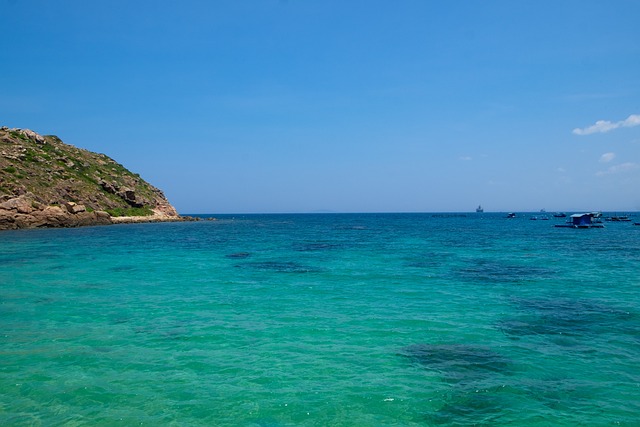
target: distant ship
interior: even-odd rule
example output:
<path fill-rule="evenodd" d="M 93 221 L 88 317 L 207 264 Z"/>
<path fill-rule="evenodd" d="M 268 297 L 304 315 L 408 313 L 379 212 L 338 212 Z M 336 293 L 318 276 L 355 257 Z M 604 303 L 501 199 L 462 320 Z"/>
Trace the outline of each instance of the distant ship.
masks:
<path fill-rule="evenodd" d="M 479 213 L 483 213 L 484 211 L 481 205 L 480 205 L 476 208 L 476 212 Z"/>

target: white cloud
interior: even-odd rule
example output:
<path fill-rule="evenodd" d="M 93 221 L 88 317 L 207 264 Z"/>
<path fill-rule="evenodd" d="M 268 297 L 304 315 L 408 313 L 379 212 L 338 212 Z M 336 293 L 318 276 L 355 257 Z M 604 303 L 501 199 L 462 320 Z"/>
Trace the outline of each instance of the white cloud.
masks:
<path fill-rule="evenodd" d="M 589 135 L 595 133 L 603 133 L 611 131 L 621 127 L 632 127 L 640 125 L 640 115 L 631 115 L 626 119 L 621 121 L 615 122 L 608 121 L 602 120 L 596 121 L 595 124 L 585 128 L 575 128 L 572 132 L 577 135 Z"/>
<path fill-rule="evenodd" d="M 623 121 L 623 126 L 626 127 L 632 127 L 640 125 L 640 115 L 630 115 L 627 119 Z"/>
<path fill-rule="evenodd" d="M 561 173 L 565 173 L 566 171 L 566 169 L 562 167 L 558 167 L 557 170 L 557 172 Z"/>
<path fill-rule="evenodd" d="M 593 125 L 589 127 L 581 129 L 577 128 L 573 130 L 573 133 L 579 135 L 587 135 L 600 132 L 601 133 L 607 132 L 614 129 L 618 127 L 617 125 L 609 121 L 599 120 Z"/>
<path fill-rule="evenodd" d="M 463 156 L 459 158 L 460 160 L 465 161 L 471 161 L 472 159 L 472 157 L 470 156 Z"/>
<path fill-rule="evenodd" d="M 606 163 L 610 162 L 616 157 L 615 153 L 611 152 L 607 152 L 609 153 L 605 153 L 601 156 L 599 161 L 602 163 Z"/>
<path fill-rule="evenodd" d="M 609 167 L 606 171 L 600 171 L 596 173 L 597 176 L 601 176 L 610 175 L 614 174 L 627 172 L 638 169 L 640 165 L 631 162 L 627 162 Z"/>

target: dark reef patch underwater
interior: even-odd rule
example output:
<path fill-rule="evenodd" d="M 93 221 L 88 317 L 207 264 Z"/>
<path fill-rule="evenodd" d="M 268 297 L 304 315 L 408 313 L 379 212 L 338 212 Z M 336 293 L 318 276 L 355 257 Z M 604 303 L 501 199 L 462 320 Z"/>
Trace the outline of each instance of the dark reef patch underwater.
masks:
<path fill-rule="evenodd" d="M 306 242 L 304 243 L 297 243 L 293 245 L 293 250 L 300 252 L 304 252 L 325 251 L 336 249 L 341 249 L 345 247 L 345 245 L 332 243 L 328 242 Z"/>
<path fill-rule="evenodd" d="M 234 267 L 244 269 L 249 269 L 257 271 L 266 271 L 282 273 L 308 273 L 318 271 L 317 269 L 294 261 L 264 261 L 260 262 L 249 262 L 242 264 L 238 264 Z"/>
<path fill-rule="evenodd" d="M 465 383 L 478 380 L 497 373 L 506 374 L 510 366 L 510 361 L 503 356 L 487 346 L 479 346 L 467 344 L 415 344 L 405 348 L 399 353 L 426 369 L 437 371 L 446 381 L 454 383 Z"/>
<path fill-rule="evenodd" d="M 517 284 L 528 281 L 537 281 L 553 277 L 554 272 L 550 269 L 531 264 L 517 264 L 512 261 L 499 261 L 483 258 L 477 258 L 467 262 L 465 266 L 458 269 L 457 274 L 463 280 L 485 284 L 504 284 L 506 283 Z"/>
<path fill-rule="evenodd" d="M 640 328 L 640 316 L 632 311 L 594 300 L 559 298 L 550 299 L 515 299 L 513 302 L 520 312 L 518 316 L 500 321 L 498 326 L 506 335 L 516 339 L 529 335 L 560 335 L 587 338 L 594 334 L 623 334 L 636 335 Z"/>
<path fill-rule="evenodd" d="M 238 252 L 234 253 L 225 255 L 226 258 L 235 259 L 243 259 L 247 258 L 251 256 L 251 254 L 247 252 Z"/>
<path fill-rule="evenodd" d="M 437 409 L 424 414 L 424 420 L 431 425 L 492 425 L 499 419 L 505 404 L 504 397 L 500 395 L 505 385 L 510 383 L 509 376 L 513 374 L 513 362 L 487 346 L 464 344 L 414 344 L 402 349 L 400 354 L 422 369 L 435 372 L 449 387 L 441 404 Z M 487 384 L 503 384 L 499 386 L 490 386 L 491 390 L 485 388 Z"/>

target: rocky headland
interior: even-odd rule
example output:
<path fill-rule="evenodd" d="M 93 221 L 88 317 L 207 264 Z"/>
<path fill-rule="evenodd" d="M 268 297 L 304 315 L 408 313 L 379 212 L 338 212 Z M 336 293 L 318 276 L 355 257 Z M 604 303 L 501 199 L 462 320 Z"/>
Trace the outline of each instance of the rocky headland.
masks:
<path fill-rule="evenodd" d="M 63 143 L 58 137 L 51 135 L 44 136 L 28 129 L 0 127 L 0 230 L 45 227 L 72 227 L 130 222 L 180 221 L 186 219 L 180 216 L 161 191 L 104 154 L 95 153 Z"/>

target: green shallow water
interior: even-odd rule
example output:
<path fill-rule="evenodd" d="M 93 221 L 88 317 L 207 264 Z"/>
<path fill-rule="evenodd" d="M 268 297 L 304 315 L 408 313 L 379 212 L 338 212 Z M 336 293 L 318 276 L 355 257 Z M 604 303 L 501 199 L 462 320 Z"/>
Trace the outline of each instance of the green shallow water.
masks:
<path fill-rule="evenodd" d="M 216 221 L 111 226 L 61 230 L 35 230 L 0 233 L 0 426 L 122 426 L 137 425 L 218 426 L 571 426 L 640 425 L 640 277 L 640 227 L 627 223 L 607 223 L 604 229 L 580 230 L 553 228 L 554 221 L 507 220 L 498 215 L 356 214 L 350 215 L 272 215 L 222 216 Z"/>

